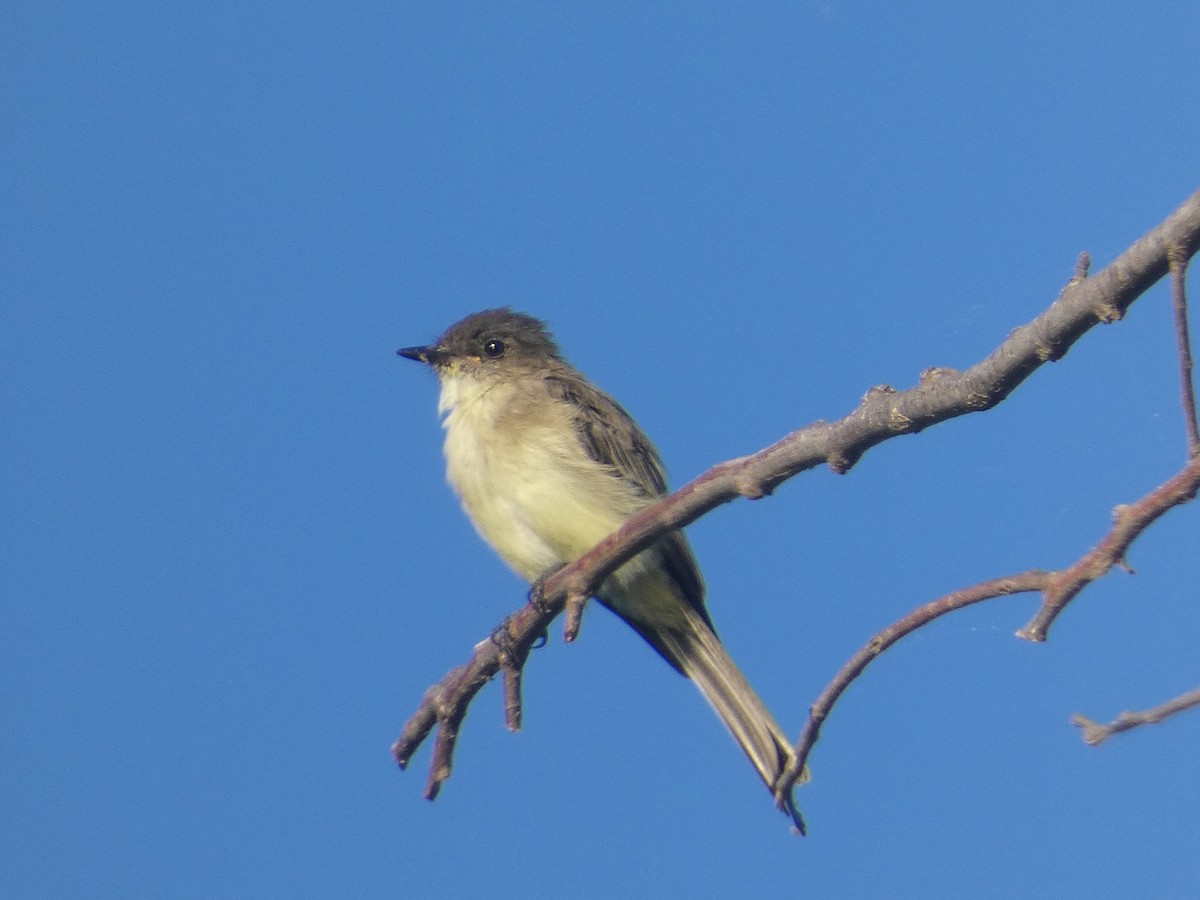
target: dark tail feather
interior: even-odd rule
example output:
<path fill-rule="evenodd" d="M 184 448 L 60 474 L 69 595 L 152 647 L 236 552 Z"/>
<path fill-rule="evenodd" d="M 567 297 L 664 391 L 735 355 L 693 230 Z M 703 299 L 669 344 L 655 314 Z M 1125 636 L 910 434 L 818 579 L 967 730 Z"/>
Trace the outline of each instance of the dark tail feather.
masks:
<path fill-rule="evenodd" d="M 661 629 L 654 634 L 654 642 L 668 659 L 693 681 L 733 736 L 773 795 L 780 777 L 794 757 L 792 747 L 779 726 L 738 669 L 710 628 L 689 608 L 689 630 Z M 803 834 L 805 826 L 789 790 L 786 796 L 776 798 L 781 809 L 791 817 L 796 828 Z"/>

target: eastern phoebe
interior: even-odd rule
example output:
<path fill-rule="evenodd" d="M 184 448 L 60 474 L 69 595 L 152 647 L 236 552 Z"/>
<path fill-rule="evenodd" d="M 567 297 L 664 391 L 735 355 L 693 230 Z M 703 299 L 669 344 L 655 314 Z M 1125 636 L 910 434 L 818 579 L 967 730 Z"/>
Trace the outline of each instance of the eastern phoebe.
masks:
<path fill-rule="evenodd" d="M 624 409 L 565 361 L 541 320 L 503 308 L 477 312 L 452 325 L 433 345 L 401 348 L 397 354 L 432 366 L 440 381 L 439 413 L 444 414 L 446 475 L 478 533 L 518 575 L 532 583 L 582 555 L 633 515 L 668 491 L 657 451 Z M 722 720 L 771 792 L 793 756 L 790 743 L 719 642 L 704 603 L 704 585 L 684 535 L 675 531 L 616 570 L 599 588 L 596 598 L 628 623 L 679 672 L 691 679 Z M 779 801 L 802 830 L 803 826 L 789 796 Z"/>

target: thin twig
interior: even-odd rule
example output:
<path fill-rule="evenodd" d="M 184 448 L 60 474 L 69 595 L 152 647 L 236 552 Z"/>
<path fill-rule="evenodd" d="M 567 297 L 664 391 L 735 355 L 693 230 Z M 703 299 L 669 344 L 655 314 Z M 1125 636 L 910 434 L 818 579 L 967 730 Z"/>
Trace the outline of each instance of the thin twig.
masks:
<path fill-rule="evenodd" d="M 876 634 L 846 662 L 810 708 L 809 716 L 795 746 L 795 761 L 782 776 L 778 785 L 781 790 L 788 790 L 802 771 L 820 734 L 822 725 L 843 693 L 881 653 L 909 634 L 945 614 L 985 600 L 1017 593 L 1040 591 L 1043 596 L 1043 603 L 1034 619 L 1017 634 L 1031 640 L 1044 641 L 1049 624 L 1083 588 L 1123 562 L 1124 555 L 1130 544 L 1151 523 L 1175 506 L 1194 498 L 1200 487 L 1200 457 L 1192 457 L 1183 470 L 1166 483 L 1131 505 L 1117 508 L 1113 527 L 1101 541 L 1067 569 L 1059 571 L 1032 570 L 988 581 L 951 593 L 921 606 Z"/>
<path fill-rule="evenodd" d="M 780 778 L 777 789 L 787 792 L 803 771 L 809 756 L 819 737 L 822 725 L 843 693 L 881 653 L 909 634 L 928 624 L 938 617 L 973 604 L 1000 596 L 1044 590 L 1055 574 L 1035 569 L 1024 572 L 984 582 L 943 596 L 913 610 L 906 616 L 875 634 L 859 651 L 846 662 L 810 708 L 809 715 L 795 747 L 796 758 Z"/>
<path fill-rule="evenodd" d="M 1077 259 L 1072 278 L 1073 283 L 1085 280 L 1089 274 L 1091 263 L 1091 256 L 1085 251 L 1080 253 Z"/>
<path fill-rule="evenodd" d="M 564 641 L 569 643 L 574 641 L 578 636 L 581 627 L 582 615 L 588 599 L 587 595 L 579 594 L 568 594 L 566 601 L 563 634 Z"/>
<path fill-rule="evenodd" d="M 508 630 L 509 624 L 506 620 L 493 634 L 493 641 L 497 644 L 500 668 L 503 680 L 505 724 L 508 730 L 515 732 L 520 730 L 522 722 L 522 688 L 523 670 L 529 650 L 522 652 L 517 649 Z"/>
<path fill-rule="evenodd" d="M 1140 712 L 1122 712 L 1108 725 L 1101 725 L 1082 715 L 1076 714 L 1071 717 L 1071 723 L 1080 728 L 1083 740 L 1091 746 L 1096 746 L 1115 734 L 1148 724 L 1156 724 L 1167 718 L 1183 711 L 1200 705 L 1200 687 L 1195 689 L 1156 707 Z"/>
<path fill-rule="evenodd" d="M 1028 623 L 1016 632 L 1018 637 L 1035 642 L 1045 642 L 1050 625 L 1082 589 L 1105 574 L 1112 566 L 1123 565 L 1126 550 L 1144 530 L 1171 508 L 1192 501 L 1200 490 L 1200 454 L 1190 458 L 1182 470 L 1167 481 L 1132 504 L 1119 506 L 1114 511 L 1114 525 L 1101 541 L 1069 568 L 1057 574 L 1052 583 L 1043 593 L 1043 603 Z"/>
<path fill-rule="evenodd" d="M 1193 365 L 1190 345 L 1186 293 L 1186 276 L 1189 260 L 1186 254 L 1173 248 L 1168 250 L 1168 260 L 1170 269 L 1172 301 L 1180 371 L 1181 399 L 1188 441 L 1188 455 L 1200 454 L 1200 432 L 1197 425 L 1197 412 L 1193 379 Z"/>

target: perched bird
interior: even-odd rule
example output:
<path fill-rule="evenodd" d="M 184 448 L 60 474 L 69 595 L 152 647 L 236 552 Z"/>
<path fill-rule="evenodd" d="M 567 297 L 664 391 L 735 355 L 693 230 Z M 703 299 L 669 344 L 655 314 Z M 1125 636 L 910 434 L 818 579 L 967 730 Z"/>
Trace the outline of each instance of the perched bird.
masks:
<path fill-rule="evenodd" d="M 430 365 L 439 377 L 447 477 L 478 533 L 518 575 L 532 583 L 582 555 L 633 515 L 668 491 L 657 451 L 626 411 L 614 399 L 591 384 L 563 358 L 542 321 L 503 307 L 475 313 L 452 325 L 433 345 L 401 348 L 398 355 Z M 735 738 L 771 792 L 794 755 L 789 742 L 718 640 L 704 602 L 704 584 L 683 533 L 673 532 L 617 569 L 599 588 L 596 598 L 628 623 L 675 669 L 693 681 Z M 780 803 L 802 832 L 803 824 L 789 794 Z"/>

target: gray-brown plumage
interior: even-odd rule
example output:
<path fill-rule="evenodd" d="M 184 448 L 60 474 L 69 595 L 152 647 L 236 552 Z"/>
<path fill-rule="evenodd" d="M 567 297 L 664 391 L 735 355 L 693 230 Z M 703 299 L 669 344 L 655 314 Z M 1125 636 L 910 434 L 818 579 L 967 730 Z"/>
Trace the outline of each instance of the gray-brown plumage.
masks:
<path fill-rule="evenodd" d="M 438 410 L 445 414 L 447 475 L 477 531 L 519 575 L 531 582 L 582 555 L 638 511 L 668 491 L 658 452 L 624 409 L 565 362 L 541 321 L 506 308 L 472 314 L 452 326 L 432 346 L 405 348 L 399 354 L 432 365 L 442 386 Z M 601 585 L 596 598 L 628 623 L 676 669 L 696 683 L 771 791 L 793 757 L 790 743 L 723 648 L 704 604 L 704 584 L 684 535 L 675 531 L 622 566 Z M 799 828 L 803 825 L 788 796 L 784 803 Z"/>

